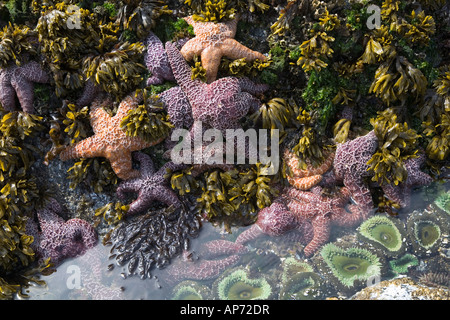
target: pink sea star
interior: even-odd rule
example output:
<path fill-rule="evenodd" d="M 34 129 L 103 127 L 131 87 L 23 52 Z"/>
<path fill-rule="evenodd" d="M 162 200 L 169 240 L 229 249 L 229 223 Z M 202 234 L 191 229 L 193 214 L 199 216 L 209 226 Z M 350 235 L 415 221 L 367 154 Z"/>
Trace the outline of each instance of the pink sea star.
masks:
<path fill-rule="evenodd" d="M 33 83 L 49 83 L 49 76 L 43 69 L 39 63 L 35 61 L 31 61 L 19 66 L 15 65 L 11 65 L 6 68 L 0 70 L 0 101 L 3 107 L 7 111 L 12 111 L 16 110 L 16 106 L 15 97 L 17 96 L 20 104 L 23 111 L 29 113 L 34 113 L 34 108 L 33 104 L 34 96 L 34 87 Z"/>
<path fill-rule="evenodd" d="M 132 202 L 127 213 L 129 215 L 144 211 L 146 209 L 150 206 L 152 202 L 156 200 L 164 203 L 169 206 L 180 207 L 182 204 L 178 197 L 172 189 L 164 176 L 167 172 L 167 169 L 174 171 L 181 169 L 184 165 L 177 165 L 172 162 L 167 162 L 157 172 L 151 159 L 148 155 L 139 152 L 134 154 L 134 158 L 140 162 L 140 169 L 141 177 L 121 182 L 116 191 L 118 197 L 121 199 L 125 199 L 125 193 L 133 192 L 138 194 L 138 198 Z"/>
<path fill-rule="evenodd" d="M 349 200 L 350 194 L 346 188 L 342 188 L 340 192 L 332 197 L 328 197 L 320 194 L 318 192 L 302 191 L 295 188 L 290 188 L 285 191 L 283 195 L 276 199 L 272 205 L 261 210 L 258 214 L 258 219 L 254 225 L 240 234 L 236 240 L 236 243 L 243 244 L 257 237 L 262 234 L 266 234 L 270 236 L 280 236 L 292 230 L 299 231 L 299 240 L 306 245 L 304 249 L 304 254 L 308 257 L 312 255 L 324 244 L 329 240 L 331 225 L 348 226 L 353 226 L 367 218 L 367 213 L 352 205 L 349 206 L 350 212 L 344 209 Z"/>
<path fill-rule="evenodd" d="M 33 248 L 40 259 L 50 258 L 52 263 L 56 265 L 60 264 L 65 259 L 75 257 L 83 254 L 89 249 L 95 246 L 97 242 L 97 235 L 95 229 L 86 221 L 81 219 L 75 218 L 64 221 L 59 215 L 63 210 L 59 203 L 54 199 L 50 199 L 49 203 L 42 209 L 36 211 L 39 227 L 31 218 L 27 222 L 26 232 L 34 237 Z"/>
<path fill-rule="evenodd" d="M 181 50 L 181 53 L 186 60 L 191 61 L 195 55 L 201 57 L 202 66 L 206 69 L 206 75 L 207 83 L 212 83 L 216 78 L 222 56 L 234 59 L 246 58 L 247 61 L 252 61 L 258 59 L 265 61 L 267 58 L 259 52 L 253 51 L 241 44 L 233 38 L 236 33 L 238 18 L 225 22 L 206 22 L 194 21 L 193 17 L 190 16 L 183 19 L 194 27 L 195 37 L 187 42 Z"/>

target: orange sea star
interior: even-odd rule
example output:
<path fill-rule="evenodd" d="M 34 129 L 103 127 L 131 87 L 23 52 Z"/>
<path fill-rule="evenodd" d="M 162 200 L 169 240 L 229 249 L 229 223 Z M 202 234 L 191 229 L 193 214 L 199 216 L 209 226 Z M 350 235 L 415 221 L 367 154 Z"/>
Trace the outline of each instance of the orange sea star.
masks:
<path fill-rule="evenodd" d="M 207 83 L 213 82 L 216 78 L 222 56 L 234 59 L 246 58 L 247 61 L 258 59 L 265 61 L 266 57 L 261 53 L 251 50 L 232 38 L 236 35 L 237 23 L 238 18 L 225 22 L 206 22 L 194 21 L 193 17 L 191 16 L 183 18 L 194 28 L 195 37 L 187 42 L 180 51 L 185 59 L 189 61 L 193 59 L 195 55 L 201 57 L 202 66 L 206 69 L 206 75 Z"/>
<path fill-rule="evenodd" d="M 60 155 L 60 159 L 63 161 L 76 158 L 83 158 L 104 157 L 109 160 L 112 168 L 119 178 L 126 180 L 139 177 L 139 171 L 132 168 L 132 152 L 146 148 L 156 144 L 164 140 L 164 137 L 156 141 L 148 142 L 138 137 L 132 137 L 127 135 L 121 128 L 120 124 L 123 118 L 127 115 L 129 111 L 137 107 L 140 99 L 140 97 L 132 93 L 121 102 L 115 116 L 111 117 L 102 107 L 112 103 L 109 98 L 102 102 L 99 97 L 92 103 L 90 113 L 90 122 L 94 132 L 94 135 L 66 148 Z"/>
<path fill-rule="evenodd" d="M 299 165 L 299 157 L 294 153 L 286 149 L 284 153 L 284 157 L 286 164 L 289 168 L 290 172 L 287 176 L 288 182 L 294 187 L 300 190 L 307 190 L 311 188 L 321 182 L 323 178 L 323 174 L 328 171 L 331 167 L 333 163 L 334 157 L 334 153 L 330 153 L 322 164 L 318 167 L 314 167 L 309 164 L 306 169 L 301 169 Z"/>

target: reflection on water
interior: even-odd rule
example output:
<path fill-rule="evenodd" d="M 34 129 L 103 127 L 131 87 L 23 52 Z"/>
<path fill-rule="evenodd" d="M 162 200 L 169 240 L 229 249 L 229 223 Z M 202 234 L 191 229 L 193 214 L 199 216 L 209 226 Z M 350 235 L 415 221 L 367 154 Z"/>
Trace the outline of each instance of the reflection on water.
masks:
<path fill-rule="evenodd" d="M 190 255 L 188 260 L 180 256 L 172 260 L 171 265 L 161 270 L 152 270 L 149 278 L 142 280 L 136 275 L 126 276 L 126 266 L 117 265 L 116 260 L 110 258 L 110 247 L 100 244 L 83 256 L 66 262 L 58 267 L 57 271 L 41 278 L 47 282 L 47 287 L 34 287 L 27 289 L 31 299 L 233 299 L 323 299 L 333 297 L 348 298 L 359 292 L 357 296 L 365 298 L 382 297 L 381 289 L 377 289 L 381 284 L 385 290 L 400 280 L 403 292 L 410 287 L 412 292 L 387 296 L 391 299 L 413 297 L 437 299 L 448 298 L 448 288 L 450 280 L 450 251 L 449 236 L 450 214 L 443 209 L 448 209 L 449 203 L 444 201 L 430 207 L 423 200 L 424 193 L 418 193 L 413 197 L 414 201 L 409 212 L 399 212 L 396 217 L 386 213 L 375 213 L 376 219 L 371 219 L 357 229 L 334 228 L 328 244 L 312 257 L 307 259 L 302 254 L 303 247 L 289 234 L 277 238 L 264 236 L 247 244 L 247 252 L 240 254 L 238 262 L 215 274 L 205 265 L 197 264 L 212 274 L 207 280 L 181 279 L 173 283 L 174 278 L 170 270 L 175 267 L 188 268 L 202 259 L 202 249 L 205 243 L 219 239 L 233 241 L 246 228 L 234 229 L 232 234 L 226 234 L 208 224 L 203 225 L 199 236 L 190 242 Z"/>

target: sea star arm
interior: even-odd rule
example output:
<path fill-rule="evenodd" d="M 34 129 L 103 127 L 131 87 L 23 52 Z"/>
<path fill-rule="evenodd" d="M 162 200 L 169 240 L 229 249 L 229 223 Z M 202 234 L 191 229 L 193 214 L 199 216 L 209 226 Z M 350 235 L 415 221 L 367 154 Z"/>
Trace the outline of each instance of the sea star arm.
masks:
<path fill-rule="evenodd" d="M 94 135 L 83 140 L 73 145 L 69 146 L 61 152 L 60 157 L 61 161 L 65 161 L 69 159 L 82 158 L 91 158 L 104 156 L 104 151 L 96 146 L 102 145 L 101 136 Z"/>
<path fill-rule="evenodd" d="M 252 50 L 243 45 L 234 39 L 230 38 L 226 38 L 223 42 L 221 46 L 223 56 L 225 56 L 231 59 L 237 59 L 246 58 L 246 60 L 251 61 L 257 59 L 264 61 L 268 58 L 261 53 Z"/>
<path fill-rule="evenodd" d="M 50 198 L 50 200 L 46 207 L 36 212 L 38 219 L 40 228 L 43 235 L 45 235 L 55 230 L 65 222 L 60 216 L 55 213 L 61 210 L 59 205 L 56 200 Z"/>
<path fill-rule="evenodd" d="M 155 173 L 155 169 L 154 164 L 150 157 L 146 154 L 141 152 L 135 152 L 132 157 L 140 163 L 140 167 L 141 177 L 147 177 Z"/>
<path fill-rule="evenodd" d="M 8 70 L 4 69 L 0 71 L 0 88 L 1 86 L 0 95 L 0 101 L 2 105 L 3 108 L 7 111 L 12 111 L 16 109 L 15 95 L 15 91 L 10 81 L 10 76 L 8 72 Z"/>
<path fill-rule="evenodd" d="M 246 77 L 240 77 L 236 79 L 238 79 L 238 83 L 242 91 L 250 93 L 250 94 L 255 96 L 259 95 L 263 93 L 269 89 L 269 86 L 266 84 L 256 84 L 248 78 Z"/>
<path fill-rule="evenodd" d="M 111 167 L 116 174 L 120 179 L 125 180 L 131 179 L 139 177 L 140 173 L 139 171 L 132 168 L 132 157 L 131 152 L 124 151 L 113 152 L 107 157 L 110 162 Z"/>
<path fill-rule="evenodd" d="M 320 247 L 328 241 L 330 233 L 330 219 L 326 216 L 319 215 L 315 217 L 312 221 L 312 225 L 314 232 L 313 239 L 309 243 L 304 249 L 304 253 L 306 257 L 313 255 Z"/>
<path fill-rule="evenodd" d="M 139 193 L 141 185 L 140 183 L 141 179 L 139 178 L 134 178 L 136 179 L 125 180 L 127 181 L 122 181 L 116 190 L 116 194 L 118 198 L 122 200 L 125 199 L 125 194 L 128 193 Z"/>
<path fill-rule="evenodd" d="M 28 113 L 32 113 L 34 109 L 33 105 L 34 97 L 34 88 L 33 83 L 23 78 L 22 79 L 18 78 L 13 75 L 11 82 L 11 84 L 17 94 L 18 99 L 23 111 Z"/>
<path fill-rule="evenodd" d="M 300 177 L 293 177 L 287 176 L 287 177 L 289 184 L 296 188 L 300 190 L 308 190 L 319 183 L 322 179 L 322 175 L 312 175 L 314 176 Z"/>
<path fill-rule="evenodd" d="M 204 49 L 201 53 L 201 59 L 202 65 L 206 70 L 206 83 L 212 83 L 216 79 L 223 52 L 219 47 L 210 46 Z"/>
<path fill-rule="evenodd" d="M 47 83 L 49 80 L 49 76 L 42 68 L 39 63 L 35 61 L 31 61 L 22 67 L 20 67 L 14 72 L 19 72 L 21 77 L 23 77 L 29 81 L 32 82 L 43 83 Z"/>
<path fill-rule="evenodd" d="M 102 108 L 112 103 L 110 99 L 106 99 L 104 102 L 100 97 L 96 99 L 95 99 L 91 106 L 90 113 L 89 112 L 90 122 L 91 126 L 95 134 L 99 132 L 100 126 L 110 120 L 111 118 L 109 114 Z"/>
<path fill-rule="evenodd" d="M 180 51 L 183 57 L 188 61 L 190 61 L 196 56 L 200 57 L 204 48 L 204 47 L 201 40 L 197 38 L 192 38 L 184 44 Z M 167 50 L 167 46 L 166 44 L 166 48 Z"/>
<path fill-rule="evenodd" d="M 101 90 L 99 86 L 95 85 L 95 83 L 90 79 L 88 79 L 85 83 L 82 94 L 81 95 L 76 102 L 76 105 L 80 107 L 86 106 L 90 104 L 94 100 L 96 96 Z"/>
<path fill-rule="evenodd" d="M 136 96 L 136 93 L 132 93 L 123 99 L 119 105 L 117 112 L 114 118 L 118 118 L 121 119 L 127 116 L 128 112 L 133 109 L 137 107 L 142 96 L 142 92 Z"/>

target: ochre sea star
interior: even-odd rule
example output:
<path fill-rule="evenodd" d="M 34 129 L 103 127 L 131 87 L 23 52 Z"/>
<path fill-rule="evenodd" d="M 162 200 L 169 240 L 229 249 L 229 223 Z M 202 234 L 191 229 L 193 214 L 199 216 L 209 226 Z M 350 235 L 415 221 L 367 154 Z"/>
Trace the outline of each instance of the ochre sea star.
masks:
<path fill-rule="evenodd" d="M 33 248 L 40 259 L 50 258 L 52 263 L 56 265 L 60 264 L 65 259 L 75 257 L 83 254 L 89 249 L 95 246 L 97 242 L 97 235 L 95 229 L 86 221 L 81 219 L 75 218 L 64 221 L 59 215 L 63 210 L 59 203 L 54 199 L 50 199 L 49 203 L 43 209 L 37 210 L 36 214 L 39 222 L 39 226 L 30 218 L 27 222 L 27 227 L 26 232 L 34 237 Z"/>
<path fill-rule="evenodd" d="M 200 80 L 191 78 L 191 70 L 181 54 L 174 44 L 167 42 L 166 49 L 173 72 L 177 82 L 186 96 L 192 110 L 192 116 L 194 123 L 191 129 L 191 136 L 195 136 L 195 131 L 202 135 L 202 131 L 211 128 L 220 129 L 224 135 L 226 129 L 236 129 L 241 128 L 239 120 L 249 112 L 253 112 L 259 109 L 261 102 L 254 96 L 262 93 L 269 88 L 267 85 L 259 84 L 255 84 L 247 78 L 228 77 L 219 79 L 209 84 L 204 83 Z M 196 125 L 201 124 L 201 130 Z M 176 117 L 182 119 L 182 115 Z M 193 154 L 199 154 L 197 151 Z"/>
<path fill-rule="evenodd" d="M 181 50 L 181 53 L 186 60 L 191 61 L 195 55 L 201 57 L 202 66 L 206 69 L 206 75 L 207 83 L 211 83 L 216 79 L 218 70 L 222 56 L 234 59 L 246 58 L 247 61 L 258 59 L 265 61 L 266 57 L 261 53 L 251 50 L 233 39 L 236 33 L 237 25 L 237 18 L 226 22 L 206 22 L 194 21 L 193 17 L 190 16 L 183 19 L 194 27 L 195 37 L 187 42 Z"/>
<path fill-rule="evenodd" d="M 3 107 L 7 111 L 12 111 L 16 110 L 16 103 L 15 101 L 16 93 L 23 112 L 34 113 L 34 108 L 33 104 L 34 96 L 34 87 L 33 83 L 45 83 L 49 82 L 49 76 L 43 69 L 37 61 L 31 61 L 20 66 L 12 65 L 0 70 L 0 101 Z"/>
<path fill-rule="evenodd" d="M 147 68 L 152 72 L 152 76 L 147 79 L 147 86 L 151 85 L 162 84 L 165 80 L 170 81 L 175 81 L 164 47 L 163 43 L 160 40 L 153 32 L 149 32 L 149 35 L 145 42 L 147 46 L 147 52 L 145 57 L 145 61 Z"/>
<path fill-rule="evenodd" d="M 162 202 L 169 206 L 177 208 L 181 206 L 181 202 L 176 194 L 171 188 L 167 180 L 164 176 L 167 172 L 167 169 L 174 171 L 181 169 L 184 165 L 176 165 L 172 162 L 167 162 L 157 172 L 151 159 L 148 155 L 139 152 L 134 154 L 134 158 L 140 162 L 141 177 L 121 182 L 116 191 L 117 194 L 120 199 L 125 199 L 125 193 L 133 192 L 138 193 L 138 197 L 130 206 L 126 214 L 133 214 L 143 211 L 149 207 L 153 201 L 157 200 Z"/>
<path fill-rule="evenodd" d="M 308 257 L 312 255 L 324 244 L 329 240 L 331 226 L 336 225 L 348 227 L 353 226 L 362 221 L 368 217 L 368 211 L 364 211 L 353 205 L 348 205 L 349 212 L 345 208 L 350 198 L 350 192 L 344 187 L 336 194 L 331 197 L 321 195 L 319 192 L 303 191 L 291 187 L 284 192 L 283 195 L 276 199 L 272 205 L 261 210 L 258 214 L 258 219 L 254 225 L 239 235 L 235 242 L 239 244 L 243 244 L 253 239 L 262 234 L 267 234 L 271 236 L 280 236 L 292 230 L 299 231 L 299 240 L 306 245 L 304 249 L 304 254 Z"/>
<path fill-rule="evenodd" d="M 373 209 L 373 203 L 370 190 L 364 179 L 370 177 L 371 174 L 368 170 L 369 166 L 367 164 L 378 147 L 378 141 L 374 131 L 373 130 L 365 135 L 338 145 L 337 147 L 333 164 L 333 168 L 336 179 L 344 184 L 349 190 L 353 199 L 357 204 L 367 210 Z"/>
<path fill-rule="evenodd" d="M 184 251 L 181 257 L 168 267 L 167 273 L 164 277 L 165 282 L 172 285 L 180 281 L 188 279 L 195 280 L 208 280 L 213 279 L 220 275 L 224 270 L 236 264 L 240 259 L 240 255 L 248 251 L 243 245 L 224 240 L 215 240 L 204 244 L 199 253 L 198 259 L 192 259 L 192 253 L 188 251 Z"/>
<path fill-rule="evenodd" d="M 314 168 L 312 165 L 308 165 L 306 169 L 301 169 L 299 165 L 299 157 L 294 153 L 286 149 L 284 153 L 284 158 L 285 162 L 288 167 L 290 172 L 287 176 L 288 182 L 294 187 L 300 190 L 308 190 L 322 181 L 323 177 L 322 175 L 330 169 L 332 165 L 334 158 L 334 153 L 329 154 L 320 166 Z"/>
<path fill-rule="evenodd" d="M 92 103 L 90 113 L 90 122 L 94 132 L 94 136 L 89 137 L 73 145 L 66 148 L 60 155 L 60 159 L 63 161 L 76 158 L 82 158 L 105 157 L 110 161 L 112 168 L 118 177 L 124 180 L 139 177 L 139 171 L 132 168 L 132 157 L 131 153 L 154 145 L 164 140 L 164 137 L 152 142 L 145 141 L 139 137 L 133 137 L 126 135 L 125 131 L 121 129 L 120 123 L 129 111 L 137 107 L 140 97 L 132 93 L 121 102 L 115 115 L 112 118 L 102 107 L 112 103 L 108 98 L 102 102 L 101 98 L 98 98 Z"/>

